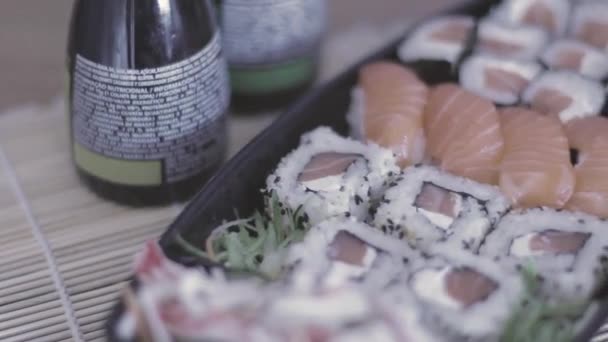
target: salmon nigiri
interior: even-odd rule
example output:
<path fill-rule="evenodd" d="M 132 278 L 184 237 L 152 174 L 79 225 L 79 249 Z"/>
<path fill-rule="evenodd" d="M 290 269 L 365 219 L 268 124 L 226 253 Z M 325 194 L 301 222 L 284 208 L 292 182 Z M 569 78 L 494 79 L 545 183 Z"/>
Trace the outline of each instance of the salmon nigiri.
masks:
<path fill-rule="evenodd" d="M 455 84 L 442 84 L 433 88 L 429 97 L 429 103 L 425 112 L 425 130 L 427 138 L 427 153 L 434 163 L 446 171 L 481 182 L 491 184 L 497 184 L 498 178 L 498 167 L 502 156 L 504 143 L 500 127 L 499 119 L 495 106 L 489 101 L 466 90 Z"/>
<path fill-rule="evenodd" d="M 576 186 L 572 196 L 566 205 L 567 209 L 584 212 L 605 218 L 608 217 L 608 176 L 608 119 L 601 117 L 590 117 L 586 118 L 573 120 L 567 123 L 566 130 L 570 148 L 578 152 L 575 169 L 576 179 Z"/>
<path fill-rule="evenodd" d="M 574 171 L 570 162 L 570 156 L 567 137 L 558 118 L 551 116 L 545 116 L 531 110 L 523 108 L 507 108 L 500 111 L 501 125 L 505 141 L 505 147 L 504 156 L 501 164 L 499 184 L 502 191 L 517 206 L 526 208 L 541 206 L 560 208 L 564 206 L 574 191 L 575 181 Z"/>
<path fill-rule="evenodd" d="M 428 86 L 418 78 L 414 72 L 405 67 L 395 63 L 386 61 L 379 61 L 364 66 L 360 69 L 359 78 L 359 86 L 354 94 L 359 96 L 361 103 L 359 117 L 350 117 L 351 126 L 354 126 L 357 135 L 364 140 L 374 142 L 381 146 L 391 149 L 397 154 L 400 165 L 404 167 L 422 161 L 424 154 L 425 142 L 422 118 L 428 97 Z"/>

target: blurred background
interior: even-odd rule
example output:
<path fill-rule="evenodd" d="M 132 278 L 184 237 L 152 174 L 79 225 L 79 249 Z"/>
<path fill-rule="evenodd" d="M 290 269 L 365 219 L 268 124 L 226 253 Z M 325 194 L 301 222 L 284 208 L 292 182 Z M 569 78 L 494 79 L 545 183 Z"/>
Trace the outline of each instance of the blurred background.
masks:
<path fill-rule="evenodd" d="M 66 35 L 72 0 L 1 0 L 0 8 L 0 111 L 25 102 L 44 101 L 60 93 L 66 76 L 64 67 L 65 55 Z M 403 18 L 417 18 L 458 1 L 452 0 L 329 0 L 331 11 L 331 32 L 344 31 L 357 24 L 382 24 Z"/>

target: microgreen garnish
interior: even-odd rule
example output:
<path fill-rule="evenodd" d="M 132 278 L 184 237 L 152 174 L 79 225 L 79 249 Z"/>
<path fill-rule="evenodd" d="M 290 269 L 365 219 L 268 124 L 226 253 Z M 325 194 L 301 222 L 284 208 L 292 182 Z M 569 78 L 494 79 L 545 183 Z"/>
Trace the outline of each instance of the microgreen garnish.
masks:
<path fill-rule="evenodd" d="M 282 263 L 289 245 L 302 240 L 310 227 L 306 219 L 306 215 L 302 213 L 301 208 L 294 210 L 282 205 L 275 193 L 270 193 L 265 199 L 264 214 L 257 211 L 250 217 L 223 223 L 215 229 L 206 240 L 204 250 L 194 246 L 178 235 L 176 241 L 185 251 L 196 257 L 210 260 L 224 265 L 229 269 L 257 273 L 269 279 L 276 279 L 282 271 Z"/>
<path fill-rule="evenodd" d="M 583 300 L 574 302 L 559 303 L 550 303 L 545 297 L 540 294 L 541 288 L 541 282 L 536 271 L 530 266 L 522 268 L 522 276 L 524 284 L 524 293 L 521 304 L 516 310 L 507 323 L 500 340 L 502 342 L 569 342 L 574 339 L 576 319 L 582 316 L 588 306 L 588 302 Z"/>

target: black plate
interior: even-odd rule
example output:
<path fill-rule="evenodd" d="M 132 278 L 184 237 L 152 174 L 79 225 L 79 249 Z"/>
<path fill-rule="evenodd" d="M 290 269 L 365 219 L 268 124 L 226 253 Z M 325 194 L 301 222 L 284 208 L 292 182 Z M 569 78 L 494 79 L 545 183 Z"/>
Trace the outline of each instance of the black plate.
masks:
<path fill-rule="evenodd" d="M 170 226 L 160 239 L 160 244 L 170 258 L 184 265 L 192 266 L 195 262 L 174 242 L 177 233 L 190 241 L 201 246 L 210 232 L 225 219 L 234 219 L 235 208 L 243 217 L 262 207 L 263 199 L 260 190 L 264 187 L 266 178 L 274 169 L 282 157 L 298 146 L 300 137 L 304 133 L 322 125 L 329 126 L 341 134 L 347 134 L 346 112 L 349 106 L 351 89 L 356 82 L 359 67 L 367 62 L 380 59 L 397 60 L 396 48 L 403 38 L 399 38 L 355 65 L 330 82 L 316 89 L 300 100 L 269 127 L 257 136 L 235 156 L 222 167 L 218 172 L 196 196 Z M 608 299 L 602 299 L 600 309 L 589 318 L 576 341 L 588 341 L 598 329 L 608 315 Z M 480 17 L 487 13 L 495 1 L 477 0 L 443 12 L 441 14 L 464 14 Z M 119 341 L 116 332 L 116 325 L 124 310 L 123 303 L 118 303 L 111 314 L 107 324 L 108 337 L 112 341 Z M 425 67 L 413 66 L 426 81 L 435 82 L 450 79 L 449 75 L 440 75 Z M 132 286 L 137 287 L 136 282 L 132 281 Z"/>

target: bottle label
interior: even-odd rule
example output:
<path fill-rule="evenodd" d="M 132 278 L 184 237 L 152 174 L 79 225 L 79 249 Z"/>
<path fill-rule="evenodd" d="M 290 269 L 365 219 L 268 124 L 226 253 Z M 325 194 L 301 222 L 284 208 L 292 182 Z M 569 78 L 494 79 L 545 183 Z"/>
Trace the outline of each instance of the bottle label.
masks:
<path fill-rule="evenodd" d="M 232 87 L 236 91 L 263 93 L 276 91 L 300 84 L 310 79 L 314 71 L 314 67 L 322 35 L 325 30 L 327 12 L 325 0 L 263 0 L 259 1 L 243 0 L 223 0 L 219 12 L 223 36 L 223 45 L 231 70 Z"/>
<path fill-rule="evenodd" d="M 152 186 L 179 181 L 216 166 L 221 160 L 226 144 L 225 112 L 229 103 L 230 91 L 226 64 L 221 52 L 219 33 L 214 37 L 206 47 L 191 57 L 176 63 L 162 67 L 137 70 L 131 69 L 118 69 L 95 63 L 77 54 L 73 76 L 72 119 L 75 163 L 83 170 L 99 178 L 119 184 L 145 186 Z"/>

